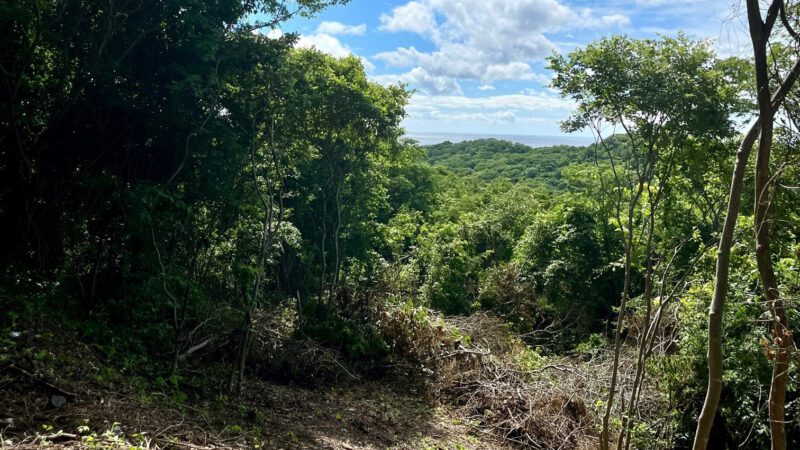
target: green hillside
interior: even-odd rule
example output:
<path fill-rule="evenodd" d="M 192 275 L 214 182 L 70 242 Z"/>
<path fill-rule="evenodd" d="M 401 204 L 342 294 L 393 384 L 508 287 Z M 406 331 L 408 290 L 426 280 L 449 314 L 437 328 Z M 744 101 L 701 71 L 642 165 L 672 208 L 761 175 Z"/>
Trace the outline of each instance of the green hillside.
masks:
<path fill-rule="evenodd" d="M 456 2 L 399 0 L 345 8 L 349 0 L 0 0 L 0 400 L 0 450 L 225 449 L 442 450 L 612 449 L 621 450 L 800 449 L 800 228 L 800 95 L 800 46 L 798 2 L 749 1 L 729 14 L 746 13 L 753 57 L 718 59 L 716 41 L 690 38 L 609 36 L 623 16 L 579 10 L 575 2 L 554 1 L 560 34 L 576 33 L 575 47 L 535 59 L 519 46 L 549 38 L 530 26 L 542 16 L 533 1 Z M 495 139 L 423 146 L 408 138 L 405 127 L 456 127 L 476 133 L 553 128 L 556 111 L 566 133 L 619 133 L 593 145 L 536 147 Z M 394 47 L 407 64 L 373 52 Z M 335 5 L 343 11 L 307 20 Z M 368 47 L 375 63 L 354 52 Z M 421 38 L 436 46 L 414 51 Z M 363 48 L 356 39 L 381 40 Z"/>
<path fill-rule="evenodd" d="M 459 175 L 474 175 L 483 180 L 491 180 L 505 178 L 515 182 L 528 180 L 541 182 L 555 188 L 564 188 L 560 171 L 569 164 L 595 161 L 593 146 L 580 147 L 564 145 L 536 148 L 508 141 L 495 139 L 481 139 L 456 143 L 448 142 L 427 146 L 429 162 L 434 165 L 446 167 Z"/>

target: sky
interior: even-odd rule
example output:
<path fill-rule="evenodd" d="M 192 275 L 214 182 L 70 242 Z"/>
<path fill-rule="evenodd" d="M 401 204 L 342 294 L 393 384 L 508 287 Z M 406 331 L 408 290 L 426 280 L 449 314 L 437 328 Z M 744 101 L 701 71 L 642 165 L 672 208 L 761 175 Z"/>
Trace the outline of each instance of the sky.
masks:
<path fill-rule="evenodd" d="M 289 32 L 299 33 L 298 47 L 313 47 L 337 57 L 354 55 L 360 58 L 370 79 L 383 84 L 404 83 L 415 92 L 407 108 L 408 115 L 403 124 L 408 133 L 496 134 L 560 136 L 559 122 L 569 116 L 573 104 L 548 87 L 552 74 L 547 69 L 546 58 L 555 52 L 565 53 L 606 36 L 622 34 L 637 38 L 652 38 L 660 35 L 675 36 L 680 30 L 693 38 L 710 40 L 720 56 L 747 55 L 748 36 L 744 27 L 742 9 L 738 0 L 609 0 L 352 0 L 347 4 L 327 9 L 313 19 L 296 18 L 282 24 L 279 30 L 261 30 L 272 37 Z"/>

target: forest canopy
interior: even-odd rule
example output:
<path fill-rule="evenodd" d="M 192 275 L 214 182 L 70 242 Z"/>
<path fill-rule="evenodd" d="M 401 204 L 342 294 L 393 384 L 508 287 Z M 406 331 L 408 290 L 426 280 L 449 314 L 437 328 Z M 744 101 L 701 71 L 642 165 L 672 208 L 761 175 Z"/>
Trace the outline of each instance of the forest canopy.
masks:
<path fill-rule="evenodd" d="M 548 59 L 552 88 L 575 105 L 563 132 L 592 132 L 594 145 L 534 148 L 493 138 L 420 147 L 401 127 L 413 92 L 405 85 L 374 82 L 357 56 L 339 58 L 299 46 L 296 33 L 270 37 L 260 31 L 347 2 L 342 0 L 252 0 L 127 2 L 0 0 L 0 394 L 15 399 L 0 414 L 0 445 L 48 442 L 40 430 L 50 421 L 64 428 L 117 422 L 117 418 L 61 414 L 64 402 L 98 415 L 92 399 L 125 389 L 143 410 L 176 410 L 243 449 L 288 443 L 302 448 L 294 431 L 263 436 L 270 417 L 289 413 L 257 394 L 272 384 L 349 390 L 374 383 L 459 411 L 469 432 L 510 448 L 800 448 L 797 360 L 793 335 L 800 322 L 798 123 L 796 5 L 777 1 L 767 10 L 748 0 L 754 58 L 720 58 L 709 42 L 680 35 L 647 40 L 615 35 Z M 422 441 L 378 439 L 383 447 L 424 448 Z M 32 415 L 27 402 L 38 390 L 50 396 Z M 134 434 L 113 434 L 135 448 Z M 59 383 L 82 383 L 78 395 Z M 379 422 L 403 421 L 381 411 Z M 346 426 L 367 430 L 359 417 Z"/>

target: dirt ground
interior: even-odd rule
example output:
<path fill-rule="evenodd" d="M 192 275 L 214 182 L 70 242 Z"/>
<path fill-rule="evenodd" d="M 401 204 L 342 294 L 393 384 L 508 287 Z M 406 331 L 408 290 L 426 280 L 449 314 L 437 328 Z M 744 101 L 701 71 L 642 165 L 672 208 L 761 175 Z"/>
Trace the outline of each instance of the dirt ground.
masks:
<path fill-rule="evenodd" d="M 24 428 L 12 427 L 5 429 L 3 440 L 13 439 L 14 445 L 7 441 L 4 447 L 23 448 L 117 448 L 137 445 L 144 448 L 212 448 L 319 449 L 363 450 L 370 449 L 495 449 L 504 447 L 490 435 L 483 434 L 459 417 L 457 411 L 441 406 L 433 406 L 410 393 L 399 392 L 393 387 L 374 382 L 343 388 L 310 389 L 259 382 L 248 385 L 247 398 L 226 416 L 216 405 L 208 411 L 186 406 L 184 411 L 163 406 L 148 405 L 140 399 L 109 394 L 67 404 L 59 408 L 36 408 L 47 401 L 46 394 L 35 388 L 25 394 L 22 401 L 33 415 L 22 420 Z M 59 429 L 68 435 L 57 436 Z M 17 410 L 17 416 L 25 415 L 22 410 Z M 87 439 L 93 433 L 95 438 Z"/>
<path fill-rule="evenodd" d="M 31 334 L 3 347 L 0 370 L 0 448 L 26 449 L 30 448 L 143 449 L 169 448 L 200 449 L 224 448 L 382 450 L 418 449 L 467 450 L 507 448 L 493 436 L 482 431 L 459 415 L 458 410 L 428 401 L 419 393 L 399 382 L 367 381 L 341 386 L 308 388 L 274 383 L 250 378 L 241 397 L 234 400 L 213 392 L 224 392 L 223 388 L 182 386 L 181 391 L 144 392 L 135 386 L 137 380 L 113 371 L 104 365 L 97 351 L 62 333 Z"/>

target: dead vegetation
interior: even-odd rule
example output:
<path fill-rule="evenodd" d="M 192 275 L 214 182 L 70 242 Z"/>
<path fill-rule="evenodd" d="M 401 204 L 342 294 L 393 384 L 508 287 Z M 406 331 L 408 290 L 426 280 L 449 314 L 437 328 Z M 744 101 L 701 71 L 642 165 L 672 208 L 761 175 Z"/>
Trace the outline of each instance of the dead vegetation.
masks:
<path fill-rule="evenodd" d="M 401 308 L 384 314 L 381 324 L 384 333 L 394 345 L 395 353 L 407 356 L 403 372 L 423 381 L 425 391 L 433 401 L 457 406 L 466 419 L 485 433 L 491 433 L 520 448 L 545 449 L 593 449 L 599 446 L 599 419 L 604 410 L 602 399 L 608 391 L 613 355 L 600 347 L 582 355 L 544 358 L 531 349 L 501 319 L 485 313 L 477 313 L 470 316 L 443 318 L 425 309 Z M 670 407 L 653 380 L 645 378 L 645 387 L 640 392 L 633 422 L 650 424 L 642 436 L 658 438 L 660 447 L 668 447 L 672 436 L 663 415 Z M 619 414 L 628 408 L 636 371 L 636 336 L 631 334 L 623 345 L 620 358 L 618 383 L 621 400 L 615 406 L 615 413 Z M 662 354 L 669 349 L 672 336 L 667 331 L 657 353 Z"/>
<path fill-rule="evenodd" d="M 224 371 L 215 380 L 192 376 L 193 370 L 189 366 L 178 390 L 166 385 L 153 391 L 155 385 L 113 369 L 99 349 L 84 345 L 76 335 L 53 324 L 41 324 L 25 329 L 13 346 L 5 347 L 0 364 L 0 448 L 19 449 L 49 448 L 126 449 L 316 449 L 359 450 L 376 449 L 413 450 L 422 448 L 483 450 L 507 448 L 499 438 L 478 433 L 456 408 L 445 405 L 434 406 L 416 391 L 391 380 L 369 381 L 357 377 L 335 351 L 323 347 L 309 339 L 293 339 L 289 329 L 265 322 L 258 333 L 260 340 L 254 354 L 272 346 L 271 353 L 259 357 L 256 372 L 250 373 L 240 398 L 230 398 L 224 394 Z M 260 372 L 267 364 L 280 362 L 291 372 L 276 383 Z M 302 379 L 300 384 L 285 382 L 315 364 L 321 364 L 318 370 Z M 72 394 L 66 403 L 56 406 L 48 404 L 53 392 Z M 273 325 L 271 340 L 260 333 Z M 210 356 L 194 363 L 208 364 Z"/>
<path fill-rule="evenodd" d="M 269 311 L 255 310 L 253 326 L 254 344 L 251 358 L 254 369 L 259 378 L 284 382 L 289 382 L 311 387 L 357 381 L 361 379 L 357 372 L 336 350 L 322 346 L 311 338 L 295 335 L 295 319 L 291 310 L 287 311 L 279 308 Z"/>
<path fill-rule="evenodd" d="M 408 354 L 410 364 L 426 382 L 427 393 L 440 401 L 457 405 L 468 420 L 484 432 L 491 433 L 522 448 L 547 449 L 587 449 L 596 447 L 597 417 L 585 407 L 588 399 L 580 397 L 580 391 L 563 387 L 570 386 L 528 367 L 536 362 L 528 359 L 537 357 L 498 319 L 483 313 L 444 320 L 426 310 L 407 309 L 387 313 L 382 324 L 386 334 L 391 336 L 397 352 Z"/>
<path fill-rule="evenodd" d="M 99 349 L 82 344 L 72 333 L 25 331 L 0 365 L 0 396 L 9 400 L 0 412 L 0 419 L 11 418 L 12 423 L 0 423 L 4 447 L 33 448 L 46 444 L 81 449 L 90 437 L 98 448 L 114 448 L 118 445 L 146 448 L 315 448 L 348 449 L 484 448 L 597 449 L 601 406 L 597 402 L 606 393 L 611 361 L 603 351 L 593 352 L 591 358 L 544 358 L 529 348 L 502 320 L 484 313 L 446 319 L 425 308 L 398 306 L 381 311 L 378 326 L 393 355 L 385 375 L 373 381 L 336 351 L 295 333 L 292 315 L 257 311 L 254 323 L 253 370 L 239 399 L 223 396 L 225 372 L 221 367 L 217 382 L 193 377 L 189 366 L 179 389 L 166 386 L 158 392 L 143 392 L 138 379 L 112 370 Z M 653 387 L 645 388 L 637 414 L 654 424 L 665 403 Z M 621 365 L 622 398 L 626 399 L 625 387 L 633 382 L 633 352 Z M 66 397 L 66 404 L 54 406 L 48 399 L 54 394 Z M 220 355 L 208 354 L 193 363 L 206 365 Z M 219 345 L 205 352 L 224 351 Z M 53 323 L 41 329 L 57 330 Z"/>

